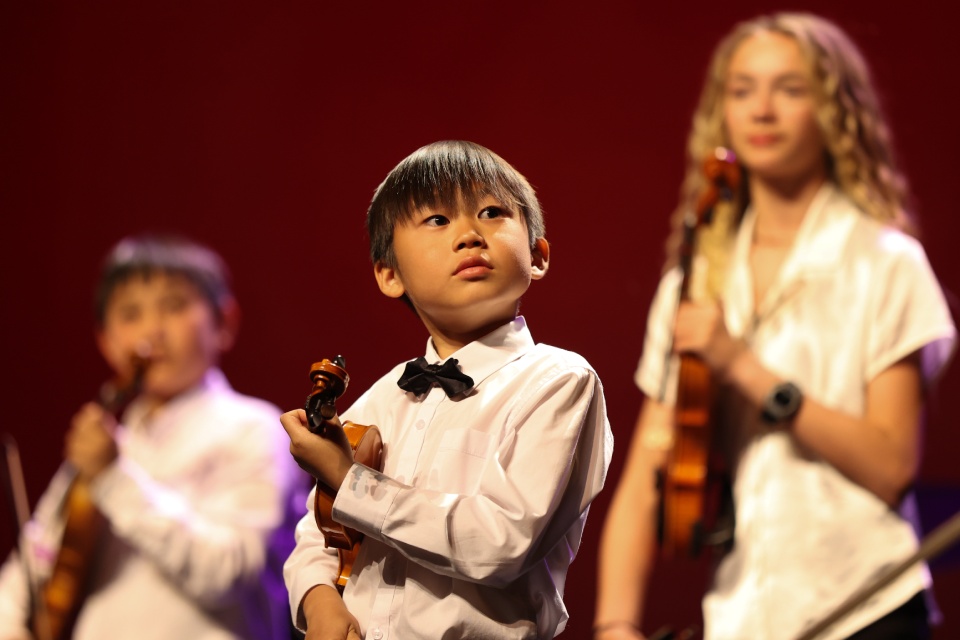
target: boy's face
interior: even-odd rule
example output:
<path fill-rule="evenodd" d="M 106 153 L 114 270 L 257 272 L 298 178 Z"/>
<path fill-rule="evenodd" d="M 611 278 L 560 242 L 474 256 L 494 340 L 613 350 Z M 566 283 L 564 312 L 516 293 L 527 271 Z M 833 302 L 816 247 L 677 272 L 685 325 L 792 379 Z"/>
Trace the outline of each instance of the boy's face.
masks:
<path fill-rule="evenodd" d="M 421 208 L 407 221 L 395 226 L 393 239 L 396 267 L 377 264 L 375 272 L 382 291 L 391 298 L 406 295 L 428 327 L 461 334 L 482 333 L 515 317 L 518 302 L 532 280 L 541 278 L 546 273 L 548 248 L 545 240 L 538 238 L 536 250 L 531 251 L 525 221 L 522 214 L 504 206 L 492 196 L 484 196 L 471 206 L 461 199 L 453 210 Z"/>
<path fill-rule="evenodd" d="M 208 369 L 219 361 L 219 356 L 232 345 L 233 333 L 225 324 L 218 321 L 211 306 L 191 281 L 181 275 L 156 272 L 147 277 L 135 275 L 116 287 L 107 301 L 103 325 L 97 336 L 98 345 L 108 364 L 123 378 L 129 377 L 134 354 L 148 355 L 149 362 L 143 381 L 143 394 L 163 403 L 198 383 Z"/>

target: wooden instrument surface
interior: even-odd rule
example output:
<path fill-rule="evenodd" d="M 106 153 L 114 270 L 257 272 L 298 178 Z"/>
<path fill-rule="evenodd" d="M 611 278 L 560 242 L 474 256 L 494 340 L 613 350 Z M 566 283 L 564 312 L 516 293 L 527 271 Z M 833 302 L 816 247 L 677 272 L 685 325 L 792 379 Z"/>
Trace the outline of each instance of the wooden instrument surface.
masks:
<path fill-rule="evenodd" d="M 715 398 L 715 387 L 712 374 L 707 364 L 695 354 L 680 354 L 678 382 L 674 416 L 674 442 L 664 470 L 658 479 L 662 498 L 659 530 L 662 549 L 667 556 L 680 555 L 696 556 L 714 531 L 721 508 L 720 490 L 726 475 L 725 464 L 713 445 L 713 406 Z M 707 186 L 699 196 L 696 209 L 685 218 L 679 265 L 682 276 L 679 295 L 680 303 L 690 301 L 690 279 L 698 229 L 711 222 L 712 211 L 721 198 L 730 198 L 739 186 L 740 174 L 735 155 L 724 149 L 718 149 L 703 163 Z"/>
<path fill-rule="evenodd" d="M 305 409 L 312 432 L 322 437 L 330 429 L 342 429 L 352 449 L 355 461 L 368 467 L 380 470 L 382 465 L 382 439 L 378 427 L 370 425 L 360 425 L 349 421 L 341 424 L 336 412 L 335 401 L 345 390 L 349 382 L 349 377 L 344 367 L 343 359 L 338 356 L 334 361 L 325 359 L 312 365 L 310 375 L 314 387 L 307 399 Z M 342 594 L 348 580 L 362 540 L 362 534 L 335 521 L 332 516 L 333 504 L 338 490 L 317 482 L 314 505 L 316 522 L 325 539 L 325 547 L 338 549 L 340 568 L 337 585 Z"/>
<path fill-rule="evenodd" d="M 79 478 L 72 483 L 63 503 L 64 529 L 58 553 L 51 575 L 44 584 L 39 598 L 31 614 L 30 628 L 36 640 L 66 640 L 72 636 L 73 627 L 89 588 L 89 584 L 98 555 L 99 544 L 107 528 L 107 521 L 93 503 L 88 484 Z M 139 393 L 149 362 L 149 358 L 135 353 L 131 358 L 132 370 L 128 378 L 108 381 L 101 387 L 98 402 L 107 412 L 116 415 Z"/>

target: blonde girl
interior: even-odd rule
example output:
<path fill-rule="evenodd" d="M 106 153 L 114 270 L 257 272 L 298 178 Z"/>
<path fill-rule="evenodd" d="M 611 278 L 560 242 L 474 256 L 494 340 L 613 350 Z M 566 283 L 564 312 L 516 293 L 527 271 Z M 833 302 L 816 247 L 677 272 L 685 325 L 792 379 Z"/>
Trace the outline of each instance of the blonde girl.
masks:
<path fill-rule="evenodd" d="M 718 565 L 703 607 L 706 640 L 795 638 L 892 563 L 910 555 L 917 545 L 909 488 L 919 469 L 923 398 L 952 354 L 957 334 L 942 293 L 913 230 L 907 183 L 896 164 L 889 133 L 861 53 L 837 25 L 809 14 L 780 14 L 739 24 L 716 48 L 688 142 L 689 161 L 674 224 L 688 211 L 703 186 L 701 160 L 717 146 L 732 148 L 744 175 L 742 187 L 709 230 L 700 233 L 695 287 L 703 297 L 676 307 L 679 276 L 671 257 L 653 302 L 636 381 L 645 396 L 625 470 L 611 505 L 602 540 L 595 632 L 597 640 L 639 639 L 656 522 L 656 471 L 665 465 L 673 439 L 673 398 L 659 390 L 672 388 L 675 372 L 662 355 L 669 350 L 697 355 L 707 362 L 720 386 L 716 417 L 720 444 L 732 464 L 736 526 L 733 547 Z M 929 638 L 928 570 L 920 564 L 826 632 L 822 639 Z M 667 246 L 676 251 L 676 232 Z"/>

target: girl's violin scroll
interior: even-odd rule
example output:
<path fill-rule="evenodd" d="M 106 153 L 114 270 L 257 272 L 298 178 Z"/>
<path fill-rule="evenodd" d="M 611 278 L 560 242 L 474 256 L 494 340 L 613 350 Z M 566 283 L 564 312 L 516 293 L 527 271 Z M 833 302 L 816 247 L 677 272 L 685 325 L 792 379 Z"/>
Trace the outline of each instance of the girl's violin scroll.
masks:
<path fill-rule="evenodd" d="M 313 387 L 304 404 L 310 431 L 322 437 L 332 428 L 338 428 L 343 430 L 353 451 L 355 461 L 368 467 L 381 470 L 382 440 L 379 430 L 376 426 L 359 425 L 348 421 L 341 425 L 335 404 L 336 400 L 345 392 L 349 381 L 343 358 L 338 355 L 333 361 L 325 359 L 312 365 L 310 371 L 310 377 Z M 330 488 L 318 481 L 315 493 L 315 516 L 318 527 L 324 535 L 326 548 L 338 548 L 340 568 L 337 586 L 341 593 L 346 585 L 362 539 L 362 534 L 333 520 L 332 513 L 337 487 Z"/>

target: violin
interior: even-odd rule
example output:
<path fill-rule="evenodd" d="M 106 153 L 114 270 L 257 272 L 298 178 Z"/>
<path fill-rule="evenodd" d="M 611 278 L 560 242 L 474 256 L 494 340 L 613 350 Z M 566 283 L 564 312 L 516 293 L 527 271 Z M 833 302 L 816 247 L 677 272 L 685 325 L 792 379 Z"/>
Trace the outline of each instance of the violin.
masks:
<path fill-rule="evenodd" d="M 326 359 L 311 365 L 310 376 L 313 387 L 306 400 L 305 409 L 310 431 L 322 437 L 331 429 L 343 429 L 352 450 L 355 461 L 368 467 L 380 470 L 382 462 L 382 439 L 378 427 L 371 425 L 361 425 L 347 421 L 341 424 L 336 409 L 335 402 L 345 391 L 349 382 L 343 358 L 338 355 L 333 361 Z M 326 548 L 337 548 L 340 564 L 337 582 L 338 591 L 342 594 L 350 575 L 363 535 L 359 532 L 333 521 L 332 512 L 337 489 L 318 481 L 315 493 L 315 517 L 317 525 L 324 536 Z"/>
<path fill-rule="evenodd" d="M 681 554 L 695 557 L 706 544 L 722 544 L 732 537 L 731 527 L 718 528 L 726 474 L 724 462 L 713 447 L 713 429 L 712 410 L 716 393 L 709 366 L 694 354 L 681 354 L 674 417 L 674 444 L 669 453 L 665 469 L 657 477 L 661 497 L 658 532 L 662 550 L 669 556 Z M 719 148 L 705 159 L 703 169 L 707 184 L 698 197 L 696 208 L 684 217 L 682 239 L 679 252 L 679 267 L 681 274 L 679 302 L 689 301 L 691 275 L 698 231 L 712 222 L 713 209 L 721 199 L 731 200 L 740 183 L 740 171 L 733 153 L 726 149 Z"/>
<path fill-rule="evenodd" d="M 44 584 L 33 612 L 30 627 L 36 640 L 66 640 L 72 636 L 73 627 L 88 590 L 99 542 L 107 528 L 106 520 L 94 504 L 88 484 L 75 478 L 63 501 L 65 524 L 59 551 L 51 575 Z M 97 402 L 109 413 L 117 416 L 127 403 L 139 394 L 148 363 L 145 357 L 136 354 L 132 359 L 132 373 L 128 378 L 108 381 L 101 387 Z"/>

